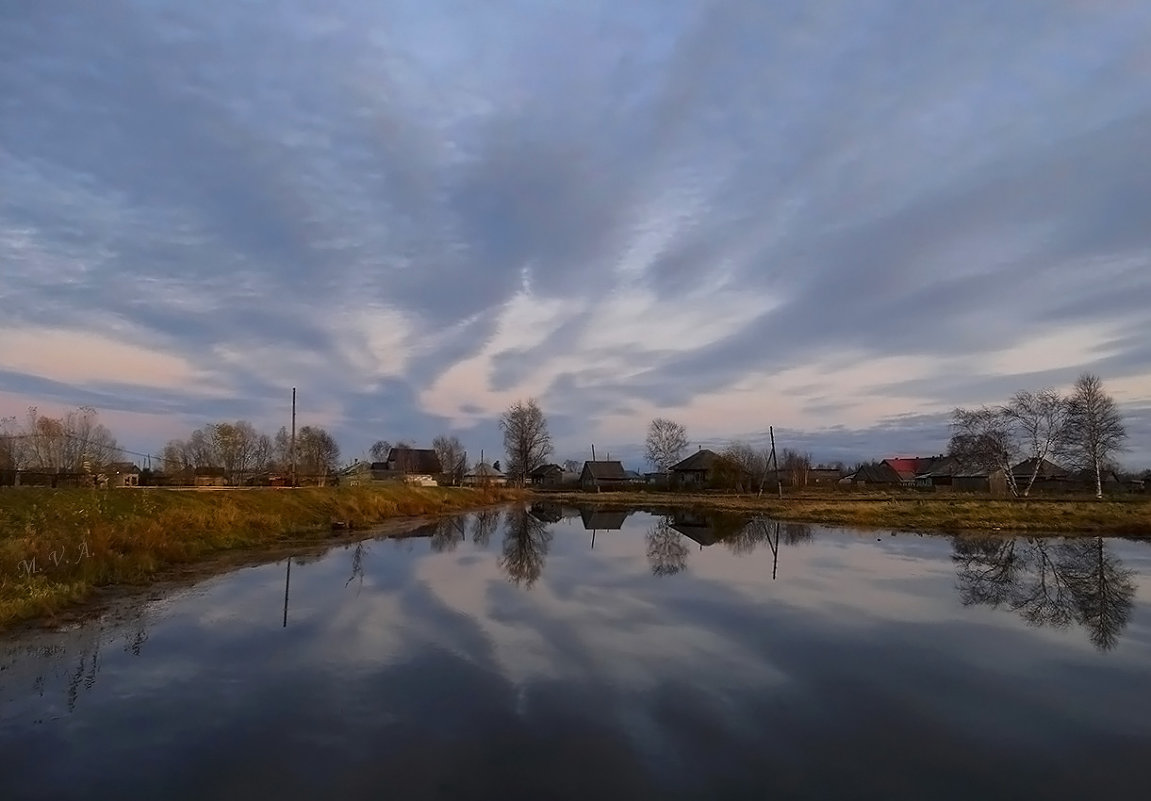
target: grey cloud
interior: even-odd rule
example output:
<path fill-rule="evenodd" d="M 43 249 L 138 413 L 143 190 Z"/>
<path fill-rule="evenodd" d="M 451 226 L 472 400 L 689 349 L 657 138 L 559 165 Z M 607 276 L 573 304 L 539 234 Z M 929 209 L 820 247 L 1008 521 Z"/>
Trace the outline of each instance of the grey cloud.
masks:
<path fill-rule="evenodd" d="M 18 323 L 135 327 L 147 342 L 205 362 L 215 347 L 276 345 L 321 357 L 325 369 L 288 379 L 343 410 L 349 447 L 376 426 L 430 434 L 443 424 L 419 409 L 419 394 L 444 370 L 488 343 L 500 306 L 523 288 L 588 309 L 535 348 L 496 355 L 492 384 L 511 388 L 575 348 L 600 306 L 622 285 L 616 268 L 662 236 L 635 281 L 666 303 L 697 304 L 721 319 L 728 311 L 700 290 L 719 278 L 775 310 L 715 343 L 673 342 L 657 354 L 625 342 L 610 354 L 645 372 L 624 380 L 597 366 L 601 352 L 579 352 L 587 364 L 558 379 L 543 400 L 573 442 L 600 416 L 646 401 L 667 407 L 720 391 L 741 378 L 831 361 L 846 351 L 874 356 L 979 354 L 1074 323 L 1123 325 L 1116 351 L 1094 365 L 1107 376 L 1137 376 L 1151 367 L 1140 333 L 1151 320 L 1151 165 L 1145 157 L 1151 118 L 1143 44 L 1151 34 L 1151 12 L 1143 4 L 1019 3 L 921 4 L 871 0 L 847 14 L 827 6 L 738 0 L 536 5 L 480 13 L 466 2 L 428 9 L 394 4 L 227 3 L 220 0 L 176 8 L 158 4 L 23 6 L 0 26 L 0 182 L 17 190 L 0 196 L 0 258 L 20 274 L 0 287 L 0 312 Z M 418 349 L 402 375 L 368 395 L 332 327 L 348 314 L 389 305 L 404 310 Z M 1020 376 L 939 376 L 889 386 L 950 402 L 994 400 Z M 3 373 L 0 388 L 121 405 L 108 388 L 49 386 L 29 377 Z M 279 391 L 263 369 L 227 369 L 240 408 L 256 409 Z M 132 404 L 205 416 L 216 407 L 159 392 L 133 395 Z M 831 419 L 840 400 L 821 392 L 807 400 Z M 1071 370 L 1026 376 L 1027 382 L 1063 379 Z"/>

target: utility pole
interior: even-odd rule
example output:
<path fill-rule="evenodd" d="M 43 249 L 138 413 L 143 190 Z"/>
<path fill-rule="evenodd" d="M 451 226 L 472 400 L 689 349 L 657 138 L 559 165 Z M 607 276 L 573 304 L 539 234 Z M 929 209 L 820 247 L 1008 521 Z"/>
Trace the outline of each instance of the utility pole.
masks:
<path fill-rule="evenodd" d="M 782 501 L 783 496 L 781 479 L 778 466 L 778 462 L 774 437 L 773 427 L 769 426 L 769 432 L 771 444 L 771 455 L 773 466 L 775 471 L 778 495 Z"/>
<path fill-rule="evenodd" d="M 296 451 L 295 447 L 296 437 L 296 388 L 292 387 L 292 394 L 291 432 L 290 447 L 290 485 L 294 488 L 297 484 L 296 461 Z"/>

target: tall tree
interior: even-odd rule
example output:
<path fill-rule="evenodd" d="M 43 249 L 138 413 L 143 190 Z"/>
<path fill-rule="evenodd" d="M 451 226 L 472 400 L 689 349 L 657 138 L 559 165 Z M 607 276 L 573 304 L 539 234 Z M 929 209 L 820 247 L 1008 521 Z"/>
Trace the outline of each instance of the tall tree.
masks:
<path fill-rule="evenodd" d="M 462 443 L 457 436 L 439 435 L 433 441 L 432 446 L 436 453 L 444 473 L 448 476 L 454 484 L 459 483 L 466 471 L 466 453 Z"/>
<path fill-rule="evenodd" d="M 1100 377 L 1090 373 L 1084 373 L 1076 382 L 1071 396 L 1067 418 L 1067 444 L 1070 452 L 1077 465 L 1092 472 L 1095 480 L 1097 498 L 1102 499 L 1102 474 L 1115 455 L 1123 449 L 1127 435 L 1115 401 L 1104 389 Z"/>
<path fill-rule="evenodd" d="M 370 448 L 369 453 L 373 462 L 382 462 L 386 461 L 392 446 L 389 441 L 381 439 L 375 442 Z"/>
<path fill-rule="evenodd" d="M 649 425 L 645 446 L 645 455 L 647 460 L 657 472 L 666 473 L 670 467 L 680 461 L 682 453 L 688 446 L 686 429 L 682 424 L 666 418 L 655 418 Z"/>
<path fill-rule="evenodd" d="M 506 474 L 513 483 L 522 485 L 531 471 L 544 463 L 553 450 L 546 419 L 536 400 L 532 398 L 526 402 L 518 401 L 505 411 L 500 420 L 500 427 L 503 433 L 504 444 L 508 459 Z"/>
<path fill-rule="evenodd" d="M 1028 496 L 1041 470 L 1044 461 L 1061 455 L 1065 449 L 1068 430 L 1068 418 L 1070 406 L 1068 400 L 1052 389 L 1046 388 L 1037 392 L 1023 391 L 1017 392 L 1003 409 L 1007 420 L 1015 426 L 1017 440 L 1032 461 L 1032 468 L 1024 486 L 1019 490 L 1024 497 Z"/>
<path fill-rule="evenodd" d="M 296 453 L 298 474 L 312 477 L 319 482 L 325 482 L 329 476 L 335 472 L 338 465 L 340 450 L 333 437 L 324 428 L 317 426 L 304 426 L 297 431 Z"/>
<path fill-rule="evenodd" d="M 246 475 L 257 469 L 256 458 L 261 436 L 249 421 L 240 420 L 233 423 L 223 422 L 207 426 L 214 451 L 216 465 L 224 470 L 227 479 L 231 484 L 240 483 Z"/>

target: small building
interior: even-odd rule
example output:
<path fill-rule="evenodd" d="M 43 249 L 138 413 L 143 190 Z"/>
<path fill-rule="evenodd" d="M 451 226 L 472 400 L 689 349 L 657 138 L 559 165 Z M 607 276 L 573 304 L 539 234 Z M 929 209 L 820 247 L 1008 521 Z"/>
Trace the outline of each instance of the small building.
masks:
<path fill-rule="evenodd" d="M 390 470 L 387 462 L 362 462 L 357 460 L 338 474 L 338 483 L 347 486 L 362 486 L 390 482 L 401 482 L 404 478 L 404 474 Z"/>
<path fill-rule="evenodd" d="M 586 461 L 581 472 L 579 482 L 582 489 L 599 491 L 604 490 L 618 489 L 627 485 L 628 481 L 627 474 L 620 461 L 615 460 L 609 461 Z"/>
<path fill-rule="evenodd" d="M 227 485 L 226 477 L 226 473 L 223 468 L 210 466 L 198 467 L 193 470 L 193 486 L 200 487 L 223 487 Z"/>
<path fill-rule="evenodd" d="M 485 462 L 480 462 L 470 471 L 464 475 L 462 482 L 464 486 L 481 487 L 503 486 L 507 484 L 507 478 L 504 473 Z"/>
<path fill-rule="evenodd" d="M 530 482 L 533 486 L 542 487 L 552 487 L 575 486 L 579 481 L 579 474 L 571 471 L 567 471 L 561 466 L 557 464 L 547 464 L 535 468 L 529 475 Z"/>
<path fill-rule="evenodd" d="M 701 449 L 670 468 L 672 485 L 680 488 L 709 486 L 714 483 L 728 462 L 715 452 L 708 449 Z"/>
<path fill-rule="evenodd" d="M 401 476 L 406 483 L 413 483 L 425 486 L 435 486 L 443 470 L 439 457 L 433 449 L 398 448 L 392 448 L 389 452 L 386 464 L 389 471 Z"/>
<path fill-rule="evenodd" d="M 108 488 L 138 487 L 140 483 L 140 468 L 132 462 L 113 462 L 107 466 L 103 473 Z"/>

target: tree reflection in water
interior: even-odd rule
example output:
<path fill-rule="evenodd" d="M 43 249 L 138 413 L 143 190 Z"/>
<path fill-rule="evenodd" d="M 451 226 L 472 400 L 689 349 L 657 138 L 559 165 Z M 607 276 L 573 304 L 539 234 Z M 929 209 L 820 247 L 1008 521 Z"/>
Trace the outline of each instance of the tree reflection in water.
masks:
<path fill-rule="evenodd" d="M 671 527 L 667 517 L 661 517 L 652 526 L 645 535 L 647 558 L 654 576 L 668 576 L 677 574 L 685 569 L 689 551 L 683 540 L 682 535 Z"/>
<path fill-rule="evenodd" d="M 552 534 L 546 524 L 531 515 L 523 508 L 509 510 L 504 520 L 504 536 L 499 565 L 511 581 L 530 589 L 541 576 Z"/>
<path fill-rule="evenodd" d="M 964 606 L 981 605 L 1014 610 L 1030 625 L 1063 628 L 1075 623 L 1087 629 L 1092 643 L 1102 651 L 1113 650 L 1129 620 L 1135 593 L 1133 573 L 1108 551 L 1103 537 L 1056 540 L 1042 538 L 956 537 L 953 541 L 953 561 L 956 567 L 960 597 Z"/>
<path fill-rule="evenodd" d="M 453 516 L 436 521 L 431 534 L 431 547 L 433 551 L 438 553 L 454 551 L 466 538 L 466 522 L 463 517 Z"/>
<path fill-rule="evenodd" d="M 502 515 L 499 509 L 485 509 L 474 514 L 472 521 L 472 539 L 474 543 L 484 548 L 488 546 L 494 533 L 499 527 Z"/>
<path fill-rule="evenodd" d="M 351 575 L 345 583 L 345 587 L 351 584 L 353 580 L 358 580 L 358 584 L 357 595 L 361 591 L 364 577 L 364 558 L 367 553 L 367 546 L 365 542 L 361 541 L 354 546 L 351 567 Z"/>

